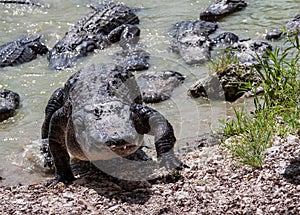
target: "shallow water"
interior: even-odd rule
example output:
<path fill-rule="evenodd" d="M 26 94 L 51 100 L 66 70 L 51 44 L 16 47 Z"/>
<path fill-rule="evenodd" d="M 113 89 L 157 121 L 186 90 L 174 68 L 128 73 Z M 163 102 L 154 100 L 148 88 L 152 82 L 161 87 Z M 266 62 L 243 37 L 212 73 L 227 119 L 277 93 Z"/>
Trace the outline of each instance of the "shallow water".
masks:
<path fill-rule="evenodd" d="M 81 68 L 90 64 L 111 61 L 111 55 L 121 49 L 116 44 L 105 50 L 98 51 L 81 60 L 77 66 L 60 72 L 49 70 L 46 56 L 41 57 L 29 63 L 14 67 L 0 68 L 0 88 L 10 89 L 20 94 L 22 104 L 16 116 L 0 124 L 0 176 L 4 178 L 0 184 L 34 183 L 43 179 L 46 175 L 44 171 L 39 165 L 35 153 L 38 149 L 38 141 L 40 137 L 40 131 L 44 116 L 44 109 L 51 94 L 55 89 L 62 86 L 69 76 Z M 207 66 L 188 66 L 176 55 L 168 51 L 169 39 L 167 34 L 169 27 L 177 21 L 198 19 L 199 14 L 212 2 L 207 0 L 197 1 L 187 1 L 171 0 L 159 1 L 155 0 L 151 1 L 123 0 L 126 5 L 142 9 L 137 13 L 140 18 L 141 37 L 140 45 L 151 54 L 151 67 L 149 71 L 174 70 L 186 75 L 186 82 L 174 91 L 172 99 L 152 106 L 164 114 L 174 126 L 179 145 L 184 143 L 219 126 L 219 120 L 231 114 L 230 105 L 224 102 L 210 102 L 200 99 L 193 99 L 187 96 L 186 92 L 189 86 L 198 79 L 205 76 L 208 71 Z M 50 48 L 55 44 L 74 23 L 91 10 L 86 6 L 88 2 L 79 0 L 49 1 L 43 0 L 44 8 L 10 5 L 0 5 L 0 45 L 12 41 L 27 33 L 35 33 L 44 35 L 45 44 Z M 226 31 L 230 31 L 237 34 L 242 38 L 262 39 L 267 30 L 282 26 L 291 18 L 299 12 L 299 0 L 291 0 L 285 1 L 275 0 L 271 1 L 249 0 L 247 9 L 224 18 L 219 24 L 219 29 L 216 34 Z"/>

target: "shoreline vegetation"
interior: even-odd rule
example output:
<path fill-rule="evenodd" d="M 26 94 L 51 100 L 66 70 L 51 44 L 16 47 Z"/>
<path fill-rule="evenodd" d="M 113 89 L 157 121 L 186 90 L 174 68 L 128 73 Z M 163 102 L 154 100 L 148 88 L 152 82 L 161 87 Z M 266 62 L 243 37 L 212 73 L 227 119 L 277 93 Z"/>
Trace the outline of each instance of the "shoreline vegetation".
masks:
<path fill-rule="evenodd" d="M 224 126 L 223 130 L 225 137 L 232 140 L 224 146 L 228 148 L 232 156 L 236 158 L 242 163 L 259 169 L 263 164 L 266 149 L 272 147 L 273 137 L 277 136 L 284 138 L 288 135 L 300 135 L 300 107 L 299 103 L 300 99 L 300 69 L 299 58 L 300 52 L 299 33 L 298 31 L 293 34 L 285 38 L 284 47 L 282 48 L 277 47 L 272 51 L 267 50 L 267 55 L 263 57 L 256 56 L 259 63 L 254 66 L 258 75 L 262 82 L 263 94 L 261 95 L 254 94 L 254 102 L 255 110 L 251 113 L 247 113 L 244 108 L 240 110 L 235 109 L 235 119 L 228 119 L 223 121 Z M 249 85 L 249 90 L 259 87 Z"/>

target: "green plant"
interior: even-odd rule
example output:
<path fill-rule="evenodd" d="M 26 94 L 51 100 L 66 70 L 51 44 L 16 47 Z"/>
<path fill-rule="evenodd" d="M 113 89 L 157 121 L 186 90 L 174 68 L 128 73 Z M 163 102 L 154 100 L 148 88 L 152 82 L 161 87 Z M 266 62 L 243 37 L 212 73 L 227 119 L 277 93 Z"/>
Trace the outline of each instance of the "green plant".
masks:
<path fill-rule="evenodd" d="M 212 73 L 222 74 L 230 64 L 238 64 L 238 62 L 235 55 L 232 56 L 232 52 L 229 50 L 219 50 L 223 52 L 216 55 L 218 57 L 215 59 L 210 61 L 207 65 L 209 69 L 209 72 Z"/>
<path fill-rule="evenodd" d="M 272 138 L 275 134 L 283 137 L 289 133 L 297 133 L 300 126 L 299 121 L 300 117 L 299 105 L 300 97 L 299 62 L 300 49 L 299 36 L 299 32 L 291 38 L 288 38 L 284 48 L 276 48 L 272 51 L 267 51 L 267 56 L 269 60 L 257 56 L 258 63 L 256 69 L 262 81 L 262 86 L 264 89 L 264 94 L 260 97 L 256 94 L 254 98 L 255 111 L 251 114 L 246 113 L 244 108 L 238 112 L 235 108 L 235 119 L 231 119 L 223 121 L 224 126 L 223 131 L 226 137 L 231 137 L 231 141 L 225 145 L 234 157 L 238 159 L 241 163 L 249 165 L 258 169 L 262 165 L 264 158 L 264 150 L 272 145 Z"/>

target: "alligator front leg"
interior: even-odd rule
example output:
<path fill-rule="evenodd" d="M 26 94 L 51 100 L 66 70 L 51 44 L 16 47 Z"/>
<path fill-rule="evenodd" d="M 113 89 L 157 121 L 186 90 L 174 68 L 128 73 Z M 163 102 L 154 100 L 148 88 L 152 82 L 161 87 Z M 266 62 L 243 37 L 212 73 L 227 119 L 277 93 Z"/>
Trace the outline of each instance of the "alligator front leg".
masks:
<path fill-rule="evenodd" d="M 44 164 L 45 168 L 46 166 L 51 167 L 53 166 L 53 162 L 51 154 L 49 148 L 49 144 L 47 140 L 49 133 L 49 127 L 52 116 L 55 112 L 63 106 L 64 92 L 63 88 L 58 88 L 51 96 L 45 109 L 45 118 L 42 126 L 41 133 L 42 139 L 44 139 L 42 142 L 41 151 L 43 154 L 45 160 Z"/>
<path fill-rule="evenodd" d="M 141 134 L 147 134 L 155 136 L 155 145 L 158 159 L 161 166 L 165 166 L 167 169 L 171 169 L 175 168 L 179 170 L 187 166 L 182 163 L 174 154 L 174 150 L 173 148 L 176 140 L 173 129 L 171 125 L 165 118 L 165 117 L 155 110 L 149 107 L 138 104 L 132 104 L 131 110 L 133 112 L 132 116 L 137 132 Z"/>
<path fill-rule="evenodd" d="M 52 155 L 56 171 L 56 175 L 55 179 L 51 182 L 47 184 L 53 186 L 60 182 L 67 184 L 71 182 L 75 179 L 71 169 L 70 163 L 70 159 L 65 142 L 66 138 L 66 131 L 68 120 L 68 115 L 65 107 L 62 108 L 55 112 L 52 116 L 50 124 L 49 133 L 49 145 L 50 151 Z"/>

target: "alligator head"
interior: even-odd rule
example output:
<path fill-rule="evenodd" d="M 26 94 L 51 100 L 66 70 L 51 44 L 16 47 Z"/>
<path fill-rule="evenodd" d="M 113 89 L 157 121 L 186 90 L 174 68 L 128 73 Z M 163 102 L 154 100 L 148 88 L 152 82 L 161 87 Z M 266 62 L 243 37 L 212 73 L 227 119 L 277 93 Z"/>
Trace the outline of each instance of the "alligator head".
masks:
<path fill-rule="evenodd" d="M 119 101 L 112 101 L 102 104 L 97 104 L 85 105 L 85 107 L 76 111 L 73 110 L 72 116 L 72 120 L 77 141 L 88 159 L 90 160 L 109 159 L 116 157 L 123 157 L 133 153 L 141 146 L 142 140 L 142 135 L 138 134 L 134 126 L 134 124 L 131 118 L 130 106 Z"/>

